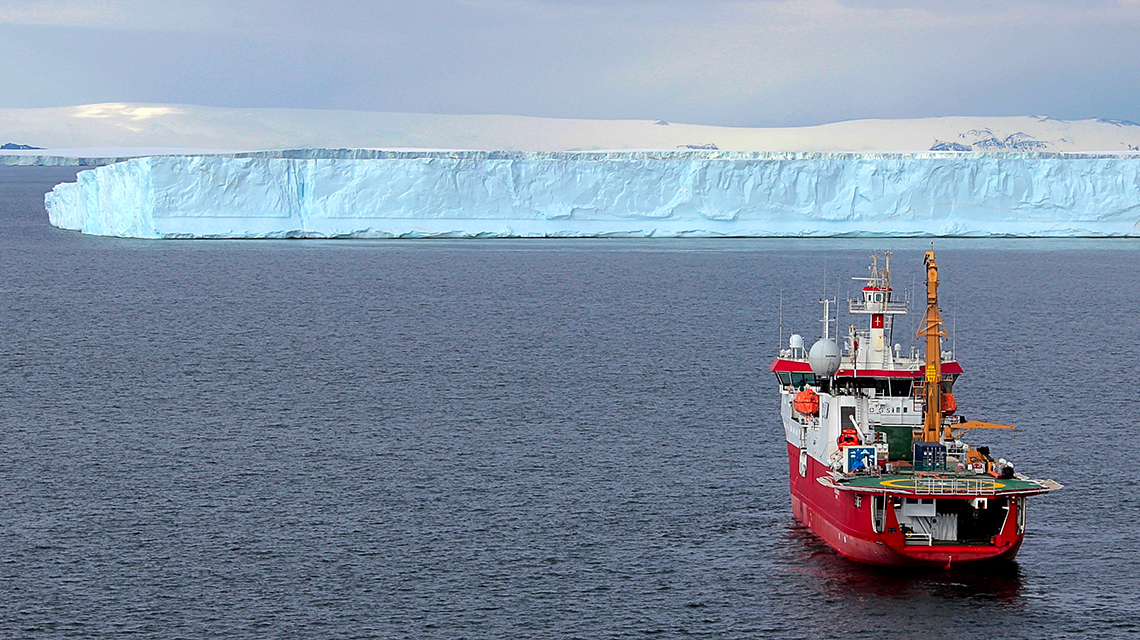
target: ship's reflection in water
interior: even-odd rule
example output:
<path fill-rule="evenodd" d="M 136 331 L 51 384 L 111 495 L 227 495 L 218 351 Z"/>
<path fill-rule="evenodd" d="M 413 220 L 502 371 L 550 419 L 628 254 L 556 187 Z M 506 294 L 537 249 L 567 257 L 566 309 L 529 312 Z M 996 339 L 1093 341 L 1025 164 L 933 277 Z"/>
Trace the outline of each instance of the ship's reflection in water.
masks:
<path fill-rule="evenodd" d="M 943 570 L 874 567 L 845 559 L 803 526 L 793 521 L 789 523 L 783 537 L 786 543 L 785 578 L 803 593 L 804 601 L 819 605 L 805 613 L 823 634 L 863 631 L 886 635 L 926 630 L 954 628 L 961 632 L 981 631 L 1004 619 L 1015 619 L 1029 604 L 1023 594 L 1024 576 L 1017 562 L 974 566 Z"/>

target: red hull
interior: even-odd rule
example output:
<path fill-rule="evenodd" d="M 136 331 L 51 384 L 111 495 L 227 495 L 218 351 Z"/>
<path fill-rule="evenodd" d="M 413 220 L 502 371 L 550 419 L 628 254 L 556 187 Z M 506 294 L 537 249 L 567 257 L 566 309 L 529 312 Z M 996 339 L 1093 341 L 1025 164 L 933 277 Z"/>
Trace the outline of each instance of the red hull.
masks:
<path fill-rule="evenodd" d="M 1010 509 L 999 534 L 994 536 L 993 545 L 907 545 L 890 500 L 886 504 L 884 533 L 875 532 L 872 523 L 872 496 L 881 494 L 872 490 L 866 492 L 842 491 L 819 484 L 816 478 L 830 474 L 826 467 L 808 455 L 806 476 L 801 477 L 799 470 L 799 449 L 788 442 L 790 484 L 793 513 L 798 520 L 843 556 L 855 561 L 882 566 L 948 568 L 962 564 L 1009 561 L 1015 557 L 1025 535 L 1017 533 L 1015 508 Z M 863 497 L 857 507 L 855 496 Z"/>

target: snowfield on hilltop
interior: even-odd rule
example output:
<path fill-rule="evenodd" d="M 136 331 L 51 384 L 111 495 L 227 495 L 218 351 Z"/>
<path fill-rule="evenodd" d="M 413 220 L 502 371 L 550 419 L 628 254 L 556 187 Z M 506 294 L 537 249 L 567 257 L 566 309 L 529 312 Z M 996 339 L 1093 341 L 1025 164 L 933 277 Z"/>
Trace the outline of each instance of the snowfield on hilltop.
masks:
<path fill-rule="evenodd" d="M 155 105 L 111 103 L 42 109 L 0 109 L 0 142 L 42 147 L 47 150 L 10 150 L 0 152 L 0 164 L 13 156 L 58 155 L 53 149 L 71 149 L 61 155 L 97 155 L 88 152 L 106 149 L 120 156 L 154 155 L 164 149 L 228 150 L 232 151 L 301 148 L 371 148 L 547 151 L 698 148 L 749 151 L 866 152 L 875 151 L 978 151 L 1119 152 L 1140 151 L 1140 125 L 1124 120 L 1098 119 L 1067 121 L 1041 116 L 997 117 L 947 117 L 892 120 L 859 120 L 804 127 L 758 128 L 712 126 L 651 120 L 581 120 L 498 115 L 443 115 L 295 109 L 235 109 L 178 105 Z M 147 148 L 143 153 L 131 153 L 131 148 Z"/>

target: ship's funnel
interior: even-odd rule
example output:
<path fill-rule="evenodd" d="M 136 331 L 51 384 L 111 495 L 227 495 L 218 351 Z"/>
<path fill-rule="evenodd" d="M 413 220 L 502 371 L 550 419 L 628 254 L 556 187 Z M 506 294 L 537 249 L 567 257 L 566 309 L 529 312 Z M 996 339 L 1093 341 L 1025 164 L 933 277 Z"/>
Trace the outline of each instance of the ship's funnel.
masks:
<path fill-rule="evenodd" d="M 808 358 L 809 363 L 814 374 L 818 377 L 831 377 L 840 369 L 840 350 L 837 344 L 829 339 L 821 339 L 811 346 Z"/>

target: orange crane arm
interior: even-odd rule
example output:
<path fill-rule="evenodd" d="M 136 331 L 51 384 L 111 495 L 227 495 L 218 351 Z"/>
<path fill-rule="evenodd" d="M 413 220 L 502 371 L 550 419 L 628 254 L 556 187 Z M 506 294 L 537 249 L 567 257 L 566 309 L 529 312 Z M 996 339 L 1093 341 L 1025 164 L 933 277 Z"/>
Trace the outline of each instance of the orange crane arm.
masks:
<path fill-rule="evenodd" d="M 924 262 L 927 270 L 927 306 L 923 319 L 922 325 L 917 334 L 917 338 L 925 338 L 925 382 L 923 440 L 927 442 L 938 442 L 942 433 L 941 395 L 941 339 L 946 335 L 942 327 L 943 323 L 938 305 L 938 271 L 934 251 L 926 251 Z"/>

